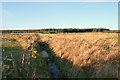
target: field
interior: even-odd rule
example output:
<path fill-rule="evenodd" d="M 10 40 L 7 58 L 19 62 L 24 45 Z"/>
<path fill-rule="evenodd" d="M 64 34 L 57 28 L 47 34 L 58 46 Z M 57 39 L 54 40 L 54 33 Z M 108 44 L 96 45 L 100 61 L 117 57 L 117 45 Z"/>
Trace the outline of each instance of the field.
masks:
<path fill-rule="evenodd" d="M 3 33 L 2 38 L 2 42 L 3 58 L 12 58 L 13 60 L 14 61 L 9 61 L 3 60 L 3 68 L 7 68 L 8 69 L 3 69 L 3 77 L 13 77 L 14 79 L 13 75 L 16 75 L 16 77 L 23 77 L 42 78 L 50 78 L 50 73 L 46 59 L 42 57 L 43 55 L 41 54 L 45 47 L 49 57 L 49 58 L 52 62 L 56 64 L 60 71 L 59 75 L 57 76 L 60 78 L 120 78 L 120 70 L 119 72 L 120 64 L 120 58 L 119 60 L 120 54 L 119 55 L 120 49 L 120 47 L 118 43 L 118 40 L 120 40 L 120 38 L 117 33 L 108 33 L 96 32 L 92 32 L 90 33 L 67 33 L 51 34 L 31 33 Z M 31 45 L 32 49 L 28 51 L 28 46 L 29 48 Z M 23 54 L 27 55 L 26 56 L 25 59 L 23 58 Z M 11 65 L 9 67 L 5 67 L 9 65 Z M 24 60 L 24 64 L 23 66 L 23 62 Z M 10 71 L 13 70 L 14 68 L 14 71 Z M 30 55 L 31 53 L 32 57 Z"/>

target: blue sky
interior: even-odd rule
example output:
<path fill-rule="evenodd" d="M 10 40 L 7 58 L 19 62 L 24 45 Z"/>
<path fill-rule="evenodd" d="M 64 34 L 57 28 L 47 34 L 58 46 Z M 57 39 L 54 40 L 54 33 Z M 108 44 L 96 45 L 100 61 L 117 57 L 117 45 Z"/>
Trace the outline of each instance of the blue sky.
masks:
<path fill-rule="evenodd" d="M 10 30 L 11 29 L 33 29 L 50 28 L 107 28 L 113 30 L 119 29 L 118 28 L 118 3 L 116 2 L 3 2 L 2 5 L 2 29 Z"/>

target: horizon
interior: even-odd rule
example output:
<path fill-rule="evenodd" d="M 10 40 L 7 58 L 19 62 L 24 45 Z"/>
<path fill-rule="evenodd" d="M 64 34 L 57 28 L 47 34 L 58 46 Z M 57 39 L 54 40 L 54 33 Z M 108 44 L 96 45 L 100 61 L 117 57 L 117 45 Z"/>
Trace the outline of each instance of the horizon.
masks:
<path fill-rule="evenodd" d="M 2 30 L 27 30 L 49 28 L 106 28 L 112 30 L 117 30 L 118 28 L 118 20 L 117 22 L 118 14 L 118 3 L 116 2 L 3 2 L 2 5 L 2 19 L 3 23 L 2 26 Z"/>

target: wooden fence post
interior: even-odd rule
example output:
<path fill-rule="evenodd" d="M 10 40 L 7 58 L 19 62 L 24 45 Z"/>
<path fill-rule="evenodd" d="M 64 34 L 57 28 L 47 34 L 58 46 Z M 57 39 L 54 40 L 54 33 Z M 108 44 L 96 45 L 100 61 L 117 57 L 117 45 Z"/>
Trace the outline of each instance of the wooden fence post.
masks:
<path fill-rule="evenodd" d="M 24 66 L 25 55 L 23 54 L 22 62 L 22 66 Z"/>
<path fill-rule="evenodd" d="M 14 61 L 12 52 L 11 50 L 11 55 L 13 67 L 14 69 Z"/>
<path fill-rule="evenodd" d="M 17 77 L 19 77 L 18 73 L 18 69 L 17 64 L 18 63 L 14 62 L 12 51 L 11 50 L 11 55 L 13 68 L 15 73 L 15 77 L 19 78 Z"/>
<path fill-rule="evenodd" d="M 5 57 L 5 52 L 4 54 L 5 50 L 4 48 L 3 51 L 3 57 Z"/>
<path fill-rule="evenodd" d="M 32 68 L 32 64 L 31 60 L 32 56 L 32 50 L 30 53 L 30 59 L 29 70 L 30 70 L 28 76 L 29 77 L 31 77 Z"/>

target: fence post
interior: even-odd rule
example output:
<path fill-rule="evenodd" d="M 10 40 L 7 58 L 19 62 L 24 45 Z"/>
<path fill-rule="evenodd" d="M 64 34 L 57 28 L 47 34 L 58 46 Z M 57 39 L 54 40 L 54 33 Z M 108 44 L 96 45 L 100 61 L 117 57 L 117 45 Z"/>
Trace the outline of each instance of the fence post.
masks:
<path fill-rule="evenodd" d="M 25 56 L 23 52 L 22 64 L 23 68 L 24 66 Z"/>
<path fill-rule="evenodd" d="M 18 69 L 17 65 L 14 65 L 18 63 L 16 62 L 18 61 L 14 62 L 12 51 L 11 50 L 11 55 L 13 67 L 14 70 L 16 75 L 14 76 L 18 78 L 19 77 L 18 73 Z"/>
<path fill-rule="evenodd" d="M 32 68 L 32 64 L 31 60 L 32 56 L 32 51 L 30 51 L 30 59 L 29 70 L 30 70 L 28 76 L 29 77 L 31 77 Z"/>
<path fill-rule="evenodd" d="M 11 50 L 11 55 L 13 67 L 14 69 L 14 63 L 12 51 Z"/>
<path fill-rule="evenodd" d="M 4 54 L 5 50 L 4 48 L 3 51 L 3 57 L 5 57 L 5 52 Z"/>

